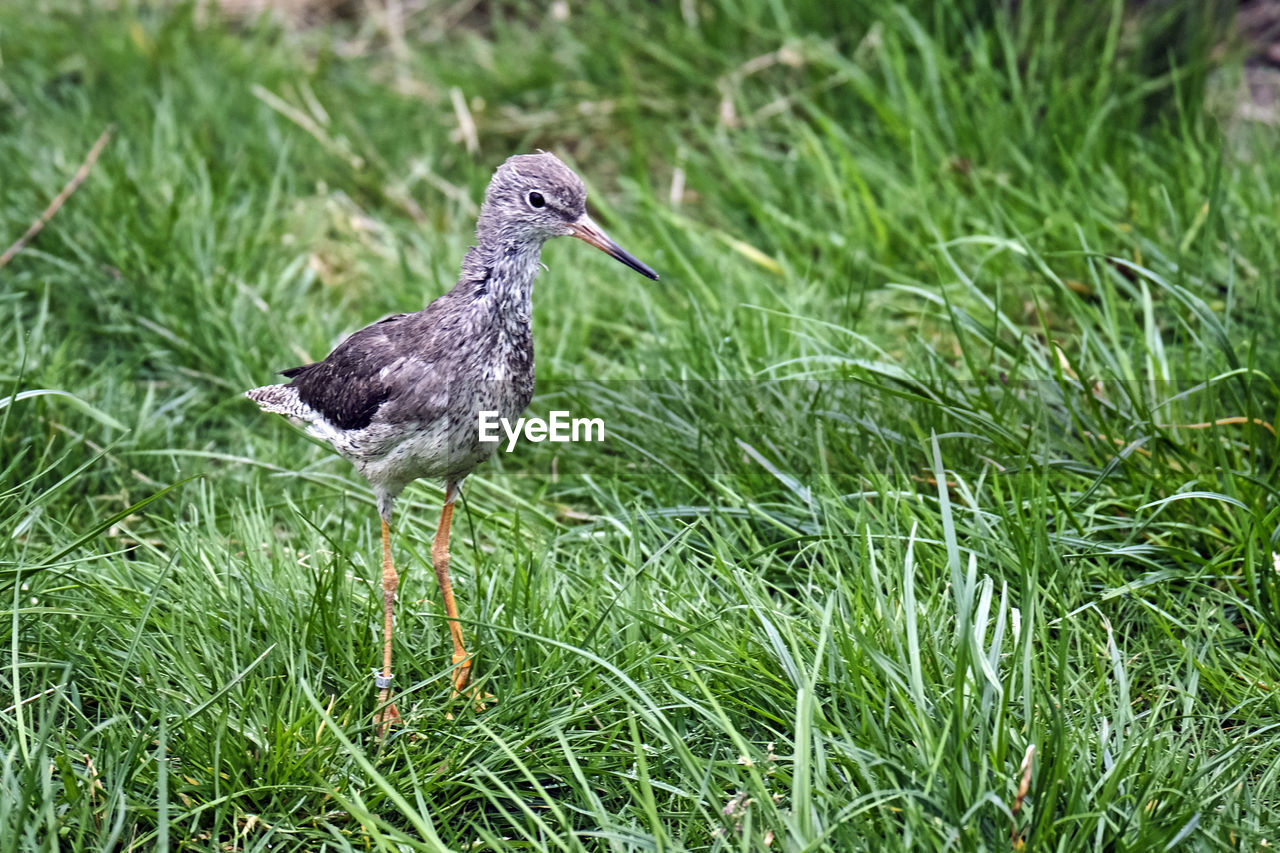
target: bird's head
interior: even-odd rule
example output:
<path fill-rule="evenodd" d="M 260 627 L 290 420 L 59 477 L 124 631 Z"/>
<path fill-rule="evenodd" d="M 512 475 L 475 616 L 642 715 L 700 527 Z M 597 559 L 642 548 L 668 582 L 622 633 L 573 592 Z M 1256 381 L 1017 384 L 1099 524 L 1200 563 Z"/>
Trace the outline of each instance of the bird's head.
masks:
<path fill-rule="evenodd" d="M 625 265 L 653 280 L 659 279 L 657 273 L 624 250 L 597 225 L 586 212 L 586 189 L 581 179 L 552 153 L 541 152 L 534 154 L 512 156 L 498 168 L 487 187 L 477 235 L 509 243 L 541 243 L 556 236 L 575 236 L 600 249 Z"/>

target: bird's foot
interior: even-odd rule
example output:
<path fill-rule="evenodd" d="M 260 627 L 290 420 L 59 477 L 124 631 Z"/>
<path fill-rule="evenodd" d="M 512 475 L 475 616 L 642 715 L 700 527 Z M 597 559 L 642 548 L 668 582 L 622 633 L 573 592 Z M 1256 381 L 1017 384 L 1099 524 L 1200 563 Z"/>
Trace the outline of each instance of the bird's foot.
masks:
<path fill-rule="evenodd" d="M 472 661 L 465 653 L 454 653 L 452 660 L 454 667 L 451 676 L 453 687 L 451 697 L 455 698 L 462 695 L 474 702 L 475 712 L 480 713 L 486 710 L 489 703 L 495 699 L 494 695 L 469 686 L 470 682 Z M 452 719 L 451 713 L 447 718 Z"/>
<path fill-rule="evenodd" d="M 394 702 L 389 701 L 390 697 L 390 688 L 385 688 L 380 691 L 378 702 L 379 709 L 374 716 L 375 731 L 378 737 L 382 738 L 391 726 L 400 722 L 401 716 Z"/>
<path fill-rule="evenodd" d="M 399 724 L 401 717 L 395 705 L 391 704 L 376 713 L 374 718 L 377 734 L 379 738 L 383 737 L 391 726 Z"/>
<path fill-rule="evenodd" d="M 451 673 L 451 678 L 453 685 L 453 693 L 454 697 L 464 692 L 470 681 L 470 673 L 472 661 L 464 651 L 453 655 L 452 659 L 453 669 Z"/>

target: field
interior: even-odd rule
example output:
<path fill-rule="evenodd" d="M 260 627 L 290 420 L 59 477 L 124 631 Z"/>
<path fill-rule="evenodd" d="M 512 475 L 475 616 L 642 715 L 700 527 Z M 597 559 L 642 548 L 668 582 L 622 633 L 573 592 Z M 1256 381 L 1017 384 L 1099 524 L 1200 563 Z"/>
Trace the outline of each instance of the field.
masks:
<path fill-rule="evenodd" d="M 0 249 L 19 239 L 78 171 L 83 177 L 0 276 L 0 852 L 56 850 L 923 850 L 1265 850 L 1280 844 L 1280 338 L 1280 165 L 1275 121 L 1245 108 L 1247 46 L 1232 37 L 1229 3 L 906 3 L 697 0 L 666 4 L 371 3 L 354 14 L 247 17 L 208 4 L 41 2 L 0 4 Z M 663 277 L 650 283 L 576 240 L 549 243 L 534 299 L 539 416 L 558 409 L 605 422 L 604 443 L 522 443 L 469 478 L 454 530 L 453 578 L 486 709 L 449 695 L 449 635 L 428 554 L 443 494 L 436 483 L 414 484 L 398 505 L 397 683 L 405 723 L 378 741 L 371 669 L 380 659 L 379 529 L 369 488 L 349 464 L 241 396 L 384 314 L 418 309 L 453 285 L 488 176 L 510 153 L 555 151 L 586 177 L 597 221 Z"/>

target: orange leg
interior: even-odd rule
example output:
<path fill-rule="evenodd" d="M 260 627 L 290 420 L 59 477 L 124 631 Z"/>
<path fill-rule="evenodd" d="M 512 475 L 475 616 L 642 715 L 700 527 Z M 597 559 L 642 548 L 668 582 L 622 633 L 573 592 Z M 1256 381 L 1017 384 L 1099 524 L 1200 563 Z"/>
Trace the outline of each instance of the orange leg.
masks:
<path fill-rule="evenodd" d="M 450 483 L 439 525 L 432 547 L 432 561 L 442 594 L 454 648 L 452 660 L 454 667 L 452 678 L 455 696 L 465 689 L 470 679 L 471 660 L 467 657 L 449 573 L 449 541 L 454 502 L 450 498 L 456 495 L 456 486 Z"/>
<path fill-rule="evenodd" d="M 390 701 L 390 690 L 393 640 L 393 611 L 398 581 L 398 575 L 393 564 L 391 550 L 389 525 L 383 519 L 381 528 L 383 549 L 382 580 L 384 599 L 384 647 L 383 666 L 379 686 L 378 710 L 375 719 L 378 736 L 384 735 L 389 726 L 399 721 L 400 715 L 394 703 Z"/>

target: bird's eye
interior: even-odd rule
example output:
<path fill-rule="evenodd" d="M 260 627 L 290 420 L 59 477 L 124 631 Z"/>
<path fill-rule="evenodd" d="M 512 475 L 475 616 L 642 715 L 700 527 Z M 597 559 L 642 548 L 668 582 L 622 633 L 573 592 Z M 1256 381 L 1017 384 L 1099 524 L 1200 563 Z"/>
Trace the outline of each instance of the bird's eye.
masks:
<path fill-rule="evenodd" d="M 546 205 L 546 201 L 541 193 L 536 191 L 531 191 L 527 197 L 528 202 L 531 207 L 538 208 L 542 208 Z"/>

